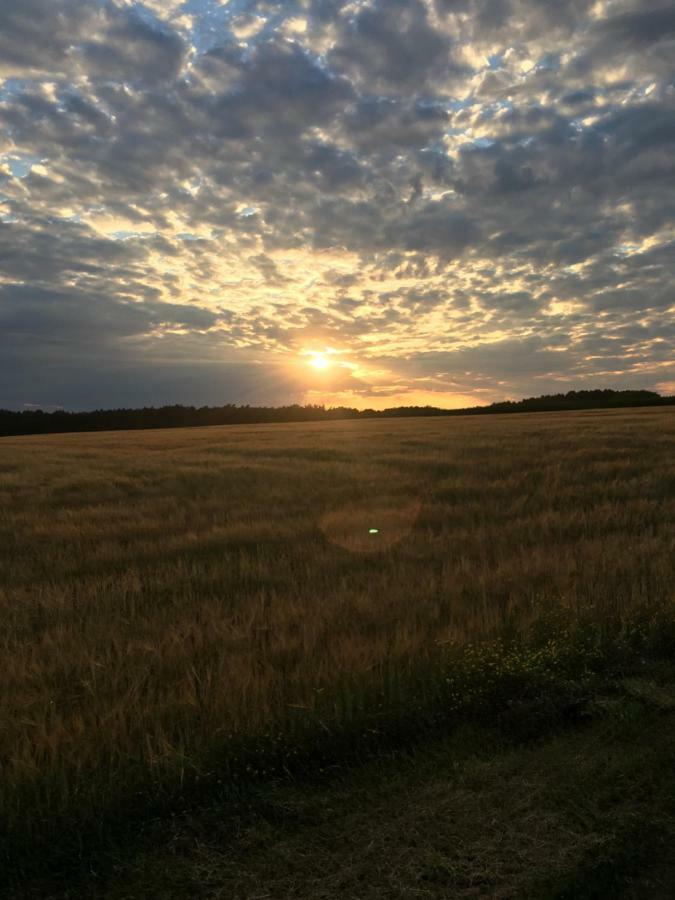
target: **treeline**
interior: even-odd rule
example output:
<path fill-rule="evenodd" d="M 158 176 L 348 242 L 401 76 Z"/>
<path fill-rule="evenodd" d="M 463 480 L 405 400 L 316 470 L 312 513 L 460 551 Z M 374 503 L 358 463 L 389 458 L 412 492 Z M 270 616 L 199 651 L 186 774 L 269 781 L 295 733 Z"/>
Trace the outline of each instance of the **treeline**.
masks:
<path fill-rule="evenodd" d="M 610 389 L 571 391 L 563 394 L 545 395 L 515 401 L 502 401 L 483 408 L 484 412 L 500 413 L 509 412 L 527 412 L 631 407 L 669 405 L 675 405 L 675 396 L 665 397 L 655 392 L 644 390 L 628 390 L 618 391 Z"/>
<path fill-rule="evenodd" d="M 643 390 L 604 390 L 570 391 L 564 394 L 546 395 L 514 401 L 497 402 L 490 405 L 448 410 L 430 406 L 420 407 L 398 407 L 380 411 L 371 409 L 359 410 L 347 407 L 326 408 L 320 405 L 269 407 L 240 406 L 229 404 L 219 407 L 168 406 L 74 412 L 59 410 L 48 412 L 38 409 L 18 411 L 0 410 L 0 436 L 91 431 L 147 429 L 237 424 L 328 421 L 349 419 L 475 415 L 566 410 L 675 405 L 675 397 L 664 397 L 654 392 Z"/>

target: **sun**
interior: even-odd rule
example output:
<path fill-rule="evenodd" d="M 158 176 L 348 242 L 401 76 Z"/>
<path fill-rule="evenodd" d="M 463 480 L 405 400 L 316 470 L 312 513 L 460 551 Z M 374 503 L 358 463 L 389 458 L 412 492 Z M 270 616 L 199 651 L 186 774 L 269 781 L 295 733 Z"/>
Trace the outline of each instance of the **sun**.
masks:
<path fill-rule="evenodd" d="M 309 360 L 309 365 L 318 370 L 324 370 L 328 368 L 330 364 L 330 361 L 327 354 L 319 352 L 311 352 Z"/>

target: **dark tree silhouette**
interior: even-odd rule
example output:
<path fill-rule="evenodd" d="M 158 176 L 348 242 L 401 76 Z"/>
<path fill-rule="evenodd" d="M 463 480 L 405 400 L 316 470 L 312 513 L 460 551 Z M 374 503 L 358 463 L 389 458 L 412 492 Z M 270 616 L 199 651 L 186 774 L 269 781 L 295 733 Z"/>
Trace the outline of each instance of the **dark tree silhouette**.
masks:
<path fill-rule="evenodd" d="M 97 410 L 82 412 L 27 410 L 22 411 L 0 410 L 0 436 L 69 432 L 168 428 L 236 424 L 327 421 L 354 419 L 441 416 L 487 415 L 501 413 L 542 412 L 546 411 L 675 405 L 675 397 L 664 397 L 654 392 L 643 390 L 604 390 L 570 391 L 564 394 L 546 395 L 514 401 L 503 401 L 484 406 L 450 410 L 433 407 L 399 407 L 378 411 L 370 409 L 360 410 L 346 407 L 326 408 L 318 405 L 269 407 L 240 406 L 229 404 L 220 407 L 168 406 L 156 408 Z"/>

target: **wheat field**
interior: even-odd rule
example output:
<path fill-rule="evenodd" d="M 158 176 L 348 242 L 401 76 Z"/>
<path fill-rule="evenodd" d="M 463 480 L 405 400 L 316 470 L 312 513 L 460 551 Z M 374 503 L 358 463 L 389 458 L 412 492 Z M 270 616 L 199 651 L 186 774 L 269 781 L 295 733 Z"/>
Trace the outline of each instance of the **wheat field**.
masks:
<path fill-rule="evenodd" d="M 242 737 L 273 733 L 283 736 L 346 722 L 375 695 L 380 705 L 392 702 L 398 679 L 461 646 L 532 633 L 543 614 L 554 608 L 570 623 L 580 616 L 626 621 L 641 608 L 672 608 L 675 597 L 675 409 L 246 426 L 11 438 L 0 441 L 0 606 L 2 610 L 0 724 L 0 803 L 4 833 L 37 834 L 47 823 L 83 821 L 152 787 L 218 776 L 218 764 Z"/>

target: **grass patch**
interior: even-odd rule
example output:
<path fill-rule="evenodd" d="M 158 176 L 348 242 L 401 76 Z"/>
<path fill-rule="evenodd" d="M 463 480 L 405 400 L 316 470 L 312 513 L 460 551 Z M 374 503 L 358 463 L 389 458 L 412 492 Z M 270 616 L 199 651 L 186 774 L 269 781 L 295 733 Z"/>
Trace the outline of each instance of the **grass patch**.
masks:
<path fill-rule="evenodd" d="M 660 659 L 672 659 L 675 646 L 675 619 L 661 611 L 645 611 L 628 622 L 604 622 L 601 628 L 591 619 L 563 627 L 559 614 L 540 618 L 534 634 L 480 645 L 446 648 L 434 665 L 386 672 L 370 684 L 343 683 L 312 710 L 300 707 L 290 710 L 256 734 L 227 736 L 198 767 L 177 760 L 174 770 L 164 769 L 150 787 L 140 772 L 136 792 L 112 796 L 106 806 L 83 816 L 83 806 L 72 807 L 72 812 L 45 819 L 23 832 L 19 827 L 6 835 L 14 881 L 44 869 L 57 879 L 91 867 L 140 841 L 147 823 L 204 801 L 205 797 L 221 796 L 223 803 L 257 802 L 259 788 L 278 782 L 322 783 L 371 759 L 403 754 L 464 726 L 497 729 L 502 738 L 526 743 L 601 715 L 611 718 L 615 705 L 627 722 L 632 711 L 639 715 L 644 705 L 668 705 L 657 689 L 629 676 Z"/>
<path fill-rule="evenodd" d="M 675 832 L 675 786 L 672 768 L 672 746 L 675 735 L 675 672 L 672 663 L 641 667 L 627 682 L 612 681 L 610 694 L 589 706 L 588 715 L 574 727 L 542 732 L 536 740 L 522 741 L 494 725 L 466 723 L 443 735 L 339 769 L 319 780 L 284 779 L 252 786 L 237 796 L 208 795 L 202 803 L 149 824 L 131 849 L 108 858 L 108 867 L 79 882 L 68 881 L 60 892 L 51 884 L 35 885 L 35 897 L 58 899 L 83 897 L 116 900 L 135 898 L 296 898 L 317 897 L 325 900 L 428 897 L 609 898 L 668 897 L 675 881 L 665 865 Z M 636 686 L 642 699 L 635 703 Z"/>

